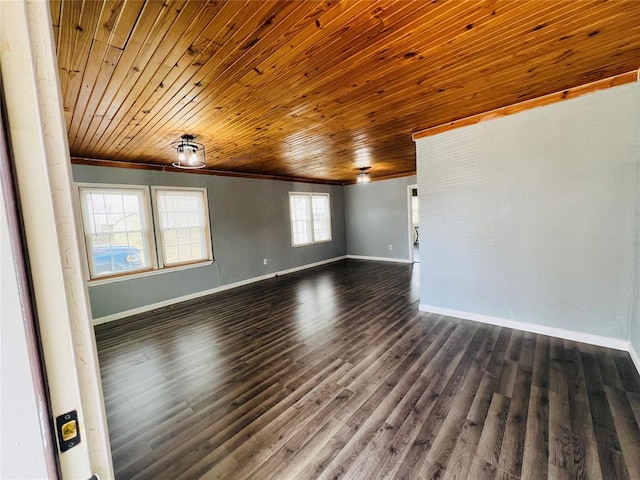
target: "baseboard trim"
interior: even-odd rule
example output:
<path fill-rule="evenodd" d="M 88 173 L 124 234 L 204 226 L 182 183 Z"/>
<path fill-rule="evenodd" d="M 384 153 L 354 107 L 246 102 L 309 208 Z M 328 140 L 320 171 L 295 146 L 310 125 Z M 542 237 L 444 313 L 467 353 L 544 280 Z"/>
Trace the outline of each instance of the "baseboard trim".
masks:
<path fill-rule="evenodd" d="M 503 318 L 480 314 L 443 308 L 424 304 L 419 304 L 420 311 L 449 316 L 499 326 L 506 327 L 518 330 L 561 338 L 565 339 L 609 348 L 631 352 L 630 342 L 626 340 L 580 332 L 526 322 L 522 322 Z M 640 364 L 639 362 L 634 361 L 637 369 Z"/>
<path fill-rule="evenodd" d="M 640 357 L 636 351 L 630 341 L 629 344 L 629 353 L 632 360 L 639 374 L 640 374 Z"/>
<path fill-rule="evenodd" d="M 198 298 L 220 292 L 239 287 L 264 280 L 308 269 L 346 259 L 348 256 L 340 256 L 324 260 L 268 274 L 224 285 L 210 289 L 194 293 L 139 307 L 132 309 L 93 319 L 93 325 L 99 325 L 138 314 L 154 310 L 171 305 Z"/>
<path fill-rule="evenodd" d="M 351 255 L 347 255 L 346 258 L 351 259 L 361 260 L 378 261 L 388 262 L 401 263 L 411 263 L 409 259 L 394 258 L 388 257 L 377 257 L 369 256 Z"/>

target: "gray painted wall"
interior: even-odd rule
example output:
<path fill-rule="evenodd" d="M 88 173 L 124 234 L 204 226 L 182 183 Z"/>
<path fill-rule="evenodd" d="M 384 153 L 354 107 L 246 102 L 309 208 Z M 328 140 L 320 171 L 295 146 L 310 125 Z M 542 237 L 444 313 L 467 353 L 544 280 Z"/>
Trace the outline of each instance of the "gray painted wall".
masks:
<path fill-rule="evenodd" d="M 168 172 L 73 165 L 74 182 L 203 187 L 207 187 L 215 262 L 211 265 L 173 272 L 169 271 L 150 276 L 88 287 L 93 316 L 97 318 L 160 302 L 248 279 L 340 256 L 346 255 L 343 186 L 336 186 Z M 327 192 L 331 193 L 332 233 L 333 238 L 331 242 L 295 248 L 291 247 L 288 198 L 289 191 L 316 192 Z M 268 265 L 263 265 L 263 258 L 268 258 Z"/>
<path fill-rule="evenodd" d="M 429 267 L 421 270 L 421 304 L 628 340 L 632 331 L 636 349 L 640 339 L 634 305 L 637 300 L 633 277 L 636 254 L 637 205 L 639 188 L 638 175 L 640 116 L 640 84 L 634 83 L 428 137 L 417 141 L 417 165 L 420 197 L 421 261 Z"/>
<path fill-rule="evenodd" d="M 366 184 L 344 186 L 344 190 L 347 249 L 347 254 L 352 255 L 400 259 L 409 260 L 408 187 L 416 183 L 416 176 L 409 176 L 396 179 L 378 181 Z M 391 243 L 393 251 L 387 250 Z"/>

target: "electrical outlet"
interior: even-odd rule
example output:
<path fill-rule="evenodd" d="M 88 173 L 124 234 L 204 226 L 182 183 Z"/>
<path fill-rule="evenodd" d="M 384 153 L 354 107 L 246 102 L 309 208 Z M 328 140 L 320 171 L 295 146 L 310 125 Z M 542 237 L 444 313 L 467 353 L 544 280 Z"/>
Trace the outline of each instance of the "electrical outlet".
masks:
<path fill-rule="evenodd" d="M 388 246 L 388 250 L 391 251 L 392 251 L 393 247 L 392 244 L 389 244 Z"/>
<path fill-rule="evenodd" d="M 264 258 L 266 259 L 263 259 L 263 265 L 267 265 L 268 263 L 268 259 Z"/>

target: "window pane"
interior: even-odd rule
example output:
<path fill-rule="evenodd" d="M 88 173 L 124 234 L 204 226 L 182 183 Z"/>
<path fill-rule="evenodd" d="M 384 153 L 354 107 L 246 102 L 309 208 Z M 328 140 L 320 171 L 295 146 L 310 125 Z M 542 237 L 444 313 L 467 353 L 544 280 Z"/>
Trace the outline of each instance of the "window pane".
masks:
<path fill-rule="evenodd" d="M 131 188 L 80 188 L 85 236 L 86 236 L 91 279 L 127 271 L 138 271 L 151 267 L 151 256 L 148 229 L 146 222 L 146 204 L 143 190 Z"/>
<path fill-rule="evenodd" d="M 312 243 L 311 221 L 309 194 L 290 194 L 290 214 L 292 238 L 292 245 L 294 246 Z"/>
<path fill-rule="evenodd" d="M 165 266 L 208 260 L 212 260 L 208 239 L 210 238 L 206 205 L 206 198 L 204 190 L 156 189 L 155 192 L 159 218 L 158 223 L 160 231 L 163 262 Z"/>
<path fill-rule="evenodd" d="M 312 195 L 313 228 L 314 234 L 314 241 L 318 242 L 331 240 L 331 231 L 330 208 L 329 195 Z"/>
<path fill-rule="evenodd" d="M 164 250 L 164 262 L 167 263 L 178 263 L 179 261 L 179 250 L 177 245 L 167 245 Z"/>

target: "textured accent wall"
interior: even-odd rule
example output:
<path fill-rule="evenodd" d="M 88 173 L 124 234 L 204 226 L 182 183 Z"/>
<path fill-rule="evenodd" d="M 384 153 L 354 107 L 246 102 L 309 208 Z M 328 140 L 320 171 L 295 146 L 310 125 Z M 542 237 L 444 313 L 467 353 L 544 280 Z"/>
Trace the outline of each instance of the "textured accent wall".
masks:
<path fill-rule="evenodd" d="M 420 192 L 421 270 L 421 305 L 431 306 L 628 340 L 633 320 L 636 343 L 640 340 L 637 324 L 637 283 L 635 279 L 638 219 L 638 163 L 640 156 L 640 84 L 634 83 L 417 140 L 418 187 Z"/>
<path fill-rule="evenodd" d="M 73 165 L 74 181 L 93 183 L 207 187 L 213 246 L 215 260 L 212 265 L 176 271 L 169 270 L 150 276 L 88 287 L 94 319 L 103 317 L 261 276 L 341 256 L 346 255 L 343 186 L 337 186 L 168 172 Z M 291 244 L 288 196 L 289 191 L 330 192 L 333 241 L 295 248 Z M 268 258 L 268 265 L 263 265 L 263 258 Z"/>

